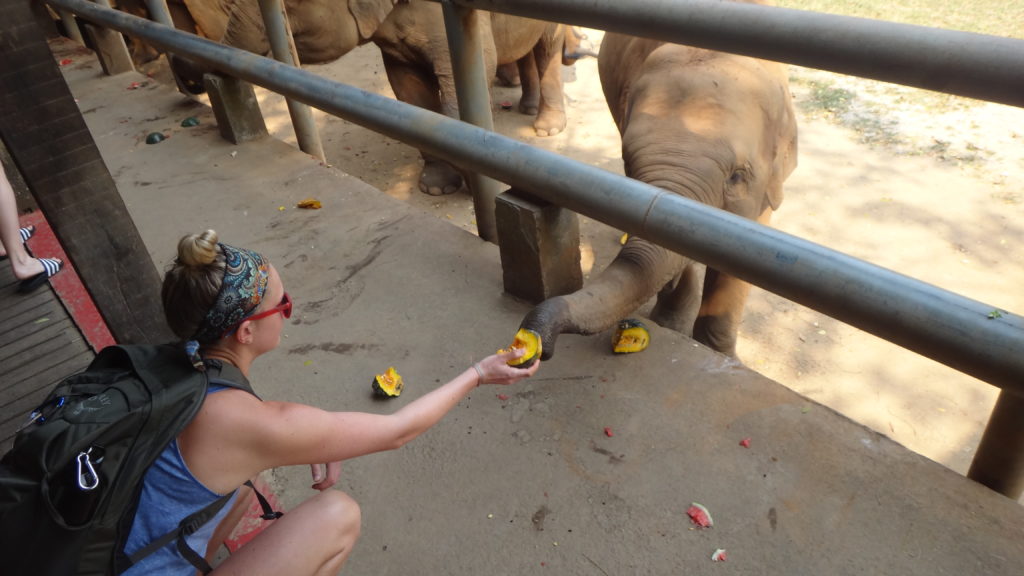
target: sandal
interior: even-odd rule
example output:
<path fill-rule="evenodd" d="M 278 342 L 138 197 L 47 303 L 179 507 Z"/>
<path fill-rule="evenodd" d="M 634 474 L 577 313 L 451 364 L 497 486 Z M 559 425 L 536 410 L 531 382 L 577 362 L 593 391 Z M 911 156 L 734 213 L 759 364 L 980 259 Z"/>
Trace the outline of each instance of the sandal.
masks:
<path fill-rule="evenodd" d="M 31 226 L 20 228 L 19 230 L 19 234 L 23 243 L 28 242 L 26 241 L 35 235 L 36 229 L 34 225 L 29 225 Z M 0 256 L 0 262 L 8 258 L 8 256 L 6 253 Z"/>
<path fill-rule="evenodd" d="M 30 278 L 25 279 L 20 282 L 17 291 L 20 293 L 27 293 L 36 290 L 45 283 L 62 269 L 64 265 L 64 261 L 53 258 L 38 258 L 37 260 L 43 265 L 44 271 Z"/>

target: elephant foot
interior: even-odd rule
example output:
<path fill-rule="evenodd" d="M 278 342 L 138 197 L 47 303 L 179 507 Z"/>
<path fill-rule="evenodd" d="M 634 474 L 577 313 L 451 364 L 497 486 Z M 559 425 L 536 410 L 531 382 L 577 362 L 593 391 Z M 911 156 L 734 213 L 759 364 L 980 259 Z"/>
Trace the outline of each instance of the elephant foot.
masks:
<path fill-rule="evenodd" d="M 543 137 L 556 135 L 560 133 L 565 129 L 567 121 L 565 112 L 562 110 L 546 110 L 538 116 L 533 125 L 537 136 Z"/>
<path fill-rule="evenodd" d="M 422 193 L 434 196 L 446 195 L 456 193 L 467 187 L 462 176 L 448 163 L 437 161 L 427 161 L 420 175 L 419 188 Z"/>
<path fill-rule="evenodd" d="M 738 360 L 736 348 L 737 342 L 737 335 L 735 329 L 727 329 L 725 330 L 711 326 L 707 317 L 699 317 L 694 325 L 693 332 L 694 339 L 714 350 Z"/>
<path fill-rule="evenodd" d="M 539 112 L 539 98 L 530 98 L 523 96 L 520 100 L 518 108 L 520 113 L 525 115 L 536 116 Z"/>

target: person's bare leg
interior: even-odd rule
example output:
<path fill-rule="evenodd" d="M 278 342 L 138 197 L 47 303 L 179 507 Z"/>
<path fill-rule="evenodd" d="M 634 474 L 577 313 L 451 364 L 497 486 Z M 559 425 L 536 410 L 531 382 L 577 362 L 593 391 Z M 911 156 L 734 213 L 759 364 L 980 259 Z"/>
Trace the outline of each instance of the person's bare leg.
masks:
<path fill-rule="evenodd" d="M 325 490 L 307 500 L 294 509 L 288 511 L 252 540 L 233 554 L 211 573 L 216 576 L 301 575 L 335 576 L 348 558 L 360 534 L 361 515 L 358 504 L 345 493 L 335 490 Z"/>
<path fill-rule="evenodd" d="M 29 255 L 22 242 L 19 231 L 20 227 L 17 215 L 17 206 L 13 189 L 3 170 L 0 165 L 0 240 L 9 258 L 15 277 L 20 280 L 30 278 L 44 271 L 43 264 Z"/>

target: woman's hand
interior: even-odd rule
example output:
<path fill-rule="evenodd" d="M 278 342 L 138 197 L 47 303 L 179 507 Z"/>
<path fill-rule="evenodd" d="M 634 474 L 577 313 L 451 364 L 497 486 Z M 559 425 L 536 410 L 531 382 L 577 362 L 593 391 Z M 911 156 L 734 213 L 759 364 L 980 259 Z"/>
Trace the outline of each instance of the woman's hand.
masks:
<path fill-rule="evenodd" d="M 535 361 L 529 368 L 524 368 L 507 365 L 507 361 L 523 356 L 527 351 L 520 348 L 486 357 L 474 365 L 479 375 L 479 384 L 489 384 L 508 385 L 533 375 L 539 368 L 540 360 Z"/>
<path fill-rule="evenodd" d="M 341 462 L 335 462 L 324 464 L 310 464 L 313 481 L 312 488 L 321 491 L 325 490 L 331 487 L 336 483 L 340 476 L 341 468 Z"/>

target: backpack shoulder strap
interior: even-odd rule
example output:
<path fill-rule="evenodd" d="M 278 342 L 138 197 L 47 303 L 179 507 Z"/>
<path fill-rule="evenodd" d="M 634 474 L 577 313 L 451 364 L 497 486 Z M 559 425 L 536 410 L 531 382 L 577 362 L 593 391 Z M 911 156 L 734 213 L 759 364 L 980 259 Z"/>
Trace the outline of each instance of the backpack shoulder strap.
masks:
<path fill-rule="evenodd" d="M 184 518 L 177 527 L 133 554 L 129 558 L 133 565 L 177 539 L 177 548 L 184 558 L 188 561 L 203 574 L 208 574 L 212 569 L 205 559 L 187 545 L 185 537 L 195 532 L 217 515 L 226 503 L 231 499 L 235 492 L 233 491 L 219 498 L 200 510 Z"/>
<path fill-rule="evenodd" d="M 231 364 L 215 359 L 204 359 L 203 362 L 206 367 L 206 373 L 209 383 L 225 386 L 246 391 L 256 397 L 260 398 L 252 388 L 248 380 L 241 372 L 238 368 Z"/>

